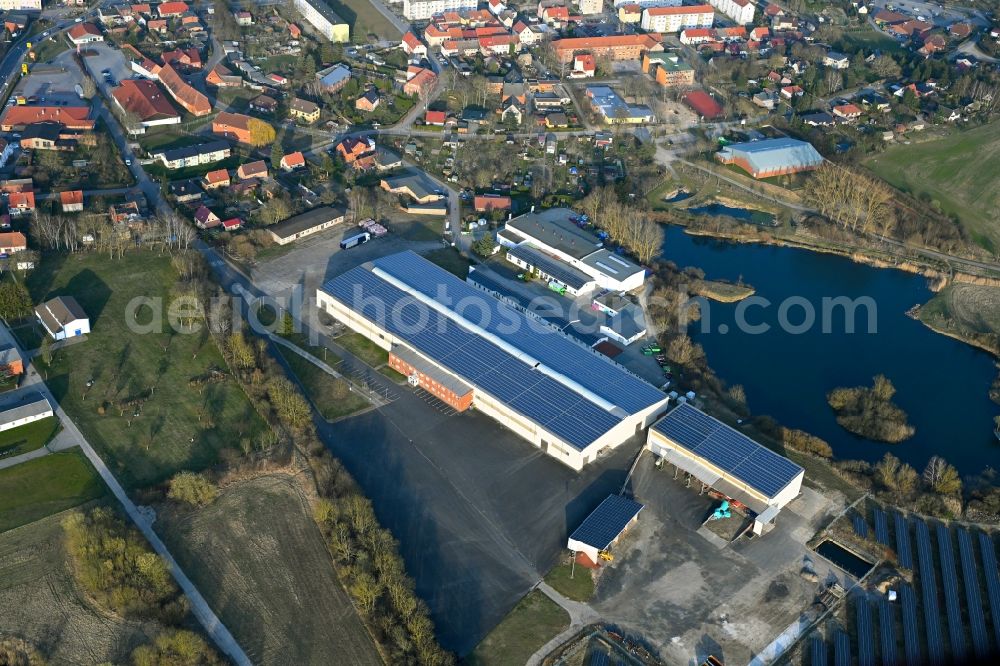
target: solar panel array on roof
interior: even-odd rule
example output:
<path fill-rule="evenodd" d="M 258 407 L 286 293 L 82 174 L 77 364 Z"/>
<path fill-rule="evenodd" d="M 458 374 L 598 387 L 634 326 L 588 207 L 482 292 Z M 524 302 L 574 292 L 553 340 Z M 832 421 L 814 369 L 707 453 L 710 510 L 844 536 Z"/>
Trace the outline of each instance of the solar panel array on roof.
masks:
<path fill-rule="evenodd" d="M 526 245 L 521 245 L 507 250 L 510 255 L 548 275 L 566 286 L 575 290 L 579 290 L 589 283 L 593 282 L 592 278 L 581 271 L 567 264 L 549 256 L 538 250 Z"/>
<path fill-rule="evenodd" d="M 597 353 L 577 343 L 549 327 L 543 327 L 523 313 L 479 290 L 411 251 L 380 258 L 373 263 L 375 268 L 383 271 L 424 296 L 450 308 L 459 307 L 467 320 L 554 370 L 572 378 L 589 391 L 633 414 L 663 400 L 665 395 L 653 386 Z"/>
<path fill-rule="evenodd" d="M 687 403 L 682 403 L 652 427 L 672 441 L 750 486 L 769 498 L 774 497 L 802 472 L 802 468 L 714 418 L 704 413 Z"/>
<path fill-rule="evenodd" d="M 938 545 L 941 572 L 944 585 L 945 601 L 948 624 L 949 640 L 951 647 L 951 657 L 959 662 L 964 662 L 966 655 L 966 645 L 962 623 L 961 610 L 958 594 L 957 576 L 950 530 L 942 524 L 937 524 L 936 529 L 936 534 Z"/>
<path fill-rule="evenodd" d="M 643 505 L 619 495 L 611 495 L 604 500 L 583 522 L 570 536 L 570 539 L 584 543 L 600 550 L 605 549 L 614 539 L 618 537 L 629 523 L 642 510 Z"/>
<path fill-rule="evenodd" d="M 363 268 L 358 267 L 324 284 L 324 291 L 385 328 L 420 352 L 477 388 L 501 401 L 573 446 L 581 450 L 619 423 L 621 419 L 485 339 L 421 304 L 411 296 Z"/>
<path fill-rule="evenodd" d="M 986 631 L 985 620 L 980 593 L 980 585 L 975 560 L 972 542 L 969 532 L 964 528 L 958 528 L 958 540 L 965 592 L 973 642 L 974 650 L 977 657 L 984 658 L 989 654 L 989 639 Z"/>

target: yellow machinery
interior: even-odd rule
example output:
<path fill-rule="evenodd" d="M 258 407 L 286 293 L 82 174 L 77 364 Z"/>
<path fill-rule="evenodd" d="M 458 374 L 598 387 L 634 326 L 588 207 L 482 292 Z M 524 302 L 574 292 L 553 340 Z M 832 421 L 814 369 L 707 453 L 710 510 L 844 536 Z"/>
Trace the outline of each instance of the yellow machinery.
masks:
<path fill-rule="evenodd" d="M 602 550 L 598 552 L 599 558 L 606 561 L 613 561 L 614 557 L 608 550 Z"/>

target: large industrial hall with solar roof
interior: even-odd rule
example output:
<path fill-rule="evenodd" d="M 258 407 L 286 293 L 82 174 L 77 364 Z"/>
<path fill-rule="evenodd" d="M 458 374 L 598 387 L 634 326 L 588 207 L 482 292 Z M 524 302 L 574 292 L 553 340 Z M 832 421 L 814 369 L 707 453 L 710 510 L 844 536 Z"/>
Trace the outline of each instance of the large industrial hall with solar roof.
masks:
<path fill-rule="evenodd" d="M 408 251 L 374 260 L 331 279 L 318 290 L 316 306 L 389 352 L 389 365 L 406 376 L 408 380 L 460 411 L 471 407 L 486 414 L 573 469 L 580 470 L 606 448 L 614 448 L 641 433 L 666 410 L 667 395 L 614 362 L 541 321 L 477 289 L 413 252 Z"/>
<path fill-rule="evenodd" d="M 782 508 L 800 494 L 805 471 L 794 463 L 689 404 L 682 403 L 650 428 L 646 448 L 675 467 L 699 480 L 705 486 L 750 509 L 756 516 L 753 528 L 755 533 L 760 534 L 773 522 Z"/>

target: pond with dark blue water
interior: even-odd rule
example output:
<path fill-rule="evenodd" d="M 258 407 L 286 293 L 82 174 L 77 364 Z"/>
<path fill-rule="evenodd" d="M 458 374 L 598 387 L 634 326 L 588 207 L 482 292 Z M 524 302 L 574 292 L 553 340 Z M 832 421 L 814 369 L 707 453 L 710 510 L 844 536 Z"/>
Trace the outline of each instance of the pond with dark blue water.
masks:
<path fill-rule="evenodd" d="M 770 415 L 787 427 L 799 428 L 830 442 L 836 457 L 877 461 L 888 451 L 921 470 L 932 455 L 942 455 L 963 474 L 978 473 L 988 466 L 1000 468 L 1000 444 L 993 435 L 993 419 L 1000 407 L 989 400 L 988 392 L 997 371 L 990 355 L 959 341 L 934 332 L 906 314 L 914 305 L 926 302 L 933 295 L 923 277 L 891 269 L 873 268 L 842 257 L 793 248 L 733 243 L 688 235 L 679 227 L 667 227 L 663 256 L 682 267 L 695 266 L 704 270 L 708 279 L 742 280 L 756 289 L 754 298 L 735 304 L 709 303 L 702 321 L 691 325 L 691 336 L 704 347 L 710 368 L 729 384 L 743 384 L 752 413 Z M 907 414 L 916 431 L 913 437 L 893 446 L 853 436 L 838 425 L 825 397 L 835 387 L 870 385 L 875 374 L 885 374 L 898 389 L 894 400 Z M 854 308 L 854 333 L 847 333 L 845 310 L 823 300 L 844 297 L 869 306 Z M 810 309 L 816 318 L 812 326 L 804 326 Z"/>

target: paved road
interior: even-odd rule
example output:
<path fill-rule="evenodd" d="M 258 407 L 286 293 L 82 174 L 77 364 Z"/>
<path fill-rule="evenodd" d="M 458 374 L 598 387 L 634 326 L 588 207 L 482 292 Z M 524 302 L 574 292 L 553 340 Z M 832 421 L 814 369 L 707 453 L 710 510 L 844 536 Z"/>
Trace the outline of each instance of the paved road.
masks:
<path fill-rule="evenodd" d="M 4 97 L 6 97 L 7 88 L 12 88 L 20 78 L 18 71 L 26 56 L 28 42 L 35 43 L 43 39 L 40 34 L 32 36 L 23 36 L 12 45 L 0 63 L 0 81 L 4 82 Z M 71 27 L 75 24 L 75 20 L 70 19 L 59 22 L 45 31 L 49 35 L 45 38 L 53 38 Z M 85 20 L 96 16 L 96 11 L 92 10 L 82 16 Z"/>
<path fill-rule="evenodd" d="M 541 664 L 545 657 L 558 647 L 567 641 L 583 627 L 601 620 L 599 613 L 585 603 L 569 600 L 543 581 L 538 584 L 536 588 L 564 609 L 570 615 L 570 626 L 553 638 L 540 648 L 528 659 L 527 666 L 537 666 Z"/>
<path fill-rule="evenodd" d="M 221 651 L 239 666 L 250 666 L 251 662 L 234 638 L 175 560 L 165 545 L 154 531 L 146 515 L 139 510 L 93 448 L 55 398 L 32 364 L 27 373 L 18 391 L 32 390 L 39 393 L 50 402 L 63 428 L 61 447 L 67 448 L 78 445 L 116 498 L 153 548 L 167 563 L 175 580 L 190 602 L 192 612 Z M 15 345 L 23 358 L 30 359 L 29 355 L 21 349 L 7 327 L 3 324 L 1 333 L 9 339 L 10 344 Z M 50 451 L 43 449 L 35 458 L 46 454 Z"/>

